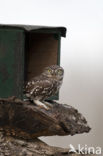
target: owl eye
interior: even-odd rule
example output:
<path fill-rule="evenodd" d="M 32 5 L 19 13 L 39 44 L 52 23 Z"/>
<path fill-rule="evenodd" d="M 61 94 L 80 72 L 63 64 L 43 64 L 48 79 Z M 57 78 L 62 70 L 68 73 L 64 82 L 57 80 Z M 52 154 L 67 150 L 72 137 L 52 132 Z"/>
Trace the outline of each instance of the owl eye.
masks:
<path fill-rule="evenodd" d="M 51 73 L 51 70 L 50 69 L 46 70 L 49 72 L 47 73 Z"/>
<path fill-rule="evenodd" d="M 63 71 L 62 70 L 58 70 L 58 74 L 61 75 L 63 74 Z"/>

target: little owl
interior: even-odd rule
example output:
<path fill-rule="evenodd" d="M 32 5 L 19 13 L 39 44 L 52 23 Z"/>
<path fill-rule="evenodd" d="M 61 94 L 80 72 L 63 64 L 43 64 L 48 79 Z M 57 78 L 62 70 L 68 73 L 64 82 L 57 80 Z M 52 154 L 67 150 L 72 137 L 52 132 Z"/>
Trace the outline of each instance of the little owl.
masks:
<path fill-rule="evenodd" d="M 46 110 L 47 108 L 48 107 L 44 104 L 45 102 L 43 101 L 53 96 L 57 93 L 58 93 L 59 90 L 61 86 L 63 80 L 64 72 L 63 68 L 57 65 L 52 65 L 43 69 L 45 70 L 38 76 L 33 78 L 28 82 L 26 86 L 25 91 L 27 97 L 34 101 L 34 103 L 40 106 L 45 108 Z"/>

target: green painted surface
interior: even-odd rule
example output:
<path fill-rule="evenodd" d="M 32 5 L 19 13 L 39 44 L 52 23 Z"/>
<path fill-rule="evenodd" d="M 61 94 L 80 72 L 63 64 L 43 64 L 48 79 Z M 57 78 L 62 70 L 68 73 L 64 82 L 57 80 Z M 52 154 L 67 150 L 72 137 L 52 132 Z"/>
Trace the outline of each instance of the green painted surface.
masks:
<path fill-rule="evenodd" d="M 16 29 L 18 30 L 10 29 L 0 28 L 0 97 L 3 97 L 16 96 L 20 98 L 22 97 L 23 78 L 24 72 L 24 52 L 24 31 L 22 30 Z"/>
<path fill-rule="evenodd" d="M 0 28 L 0 97 L 4 98 L 12 96 L 17 96 L 17 97 L 22 99 L 23 97 L 24 78 L 25 73 L 24 72 L 26 71 L 24 66 L 25 62 L 24 63 L 25 59 L 25 35 L 26 35 L 25 31 L 21 30 L 22 29 L 4 28 Z M 61 36 L 58 32 L 56 33 L 55 33 L 51 31 L 51 33 L 53 33 L 55 39 L 58 40 L 58 55 L 57 64 L 60 64 L 60 46 Z M 58 95 L 51 98 L 49 99 L 53 99 L 58 100 L 59 94 Z M 44 33 L 46 33 L 45 31 Z M 27 42 L 26 44 L 28 44 Z"/>

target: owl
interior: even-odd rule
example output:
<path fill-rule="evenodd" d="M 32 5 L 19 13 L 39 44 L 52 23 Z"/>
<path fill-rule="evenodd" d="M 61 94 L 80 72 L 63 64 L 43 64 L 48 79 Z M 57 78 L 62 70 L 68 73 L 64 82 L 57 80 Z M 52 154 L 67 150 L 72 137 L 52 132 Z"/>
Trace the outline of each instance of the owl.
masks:
<path fill-rule="evenodd" d="M 43 72 L 38 76 L 31 79 L 27 84 L 25 88 L 25 95 L 30 99 L 34 101 L 34 103 L 40 106 L 46 108 L 44 109 L 48 109 L 46 105 L 43 103 L 45 103 L 44 101 L 49 98 L 53 96 L 57 93 L 58 93 L 59 90 L 63 81 L 64 73 L 64 72 L 63 68 L 57 65 L 51 65 L 51 66 L 44 68 Z"/>

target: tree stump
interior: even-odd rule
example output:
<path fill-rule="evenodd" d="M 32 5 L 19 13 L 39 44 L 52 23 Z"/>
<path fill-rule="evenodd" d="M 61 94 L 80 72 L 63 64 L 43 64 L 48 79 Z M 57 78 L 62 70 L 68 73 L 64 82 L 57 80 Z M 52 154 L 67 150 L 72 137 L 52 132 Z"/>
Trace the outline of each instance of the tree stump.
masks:
<path fill-rule="evenodd" d="M 77 109 L 76 109 L 71 106 L 64 104 L 60 104 L 54 101 L 48 101 L 50 108 L 49 110 L 42 108 L 29 101 L 20 101 L 22 100 L 15 98 L 17 97 L 11 97 L 13 98 L 4 99 L 0 99 L 0 156 L 8 155 L 13 156 L 22 156 L 26 155 L 35 156 L 42 156 L 40 155 L 47 156 L 58 156 L 67 155 L 72 156 L 70 155 L 75 156 L 75 155 L 69 153 L 69 149 L 65 149 L 57 147 L 54 147 L 50 146 L 38 139 L 38 137 L 43 136 L 47 136 L 60 135 L 58 136 L 73 135 L 78 134 L 86 132 L 87 134 L 90 130 L 90 128 L 88 125 L 86 120 L 83 116 L 83 115 L 79 113 Z"/>

